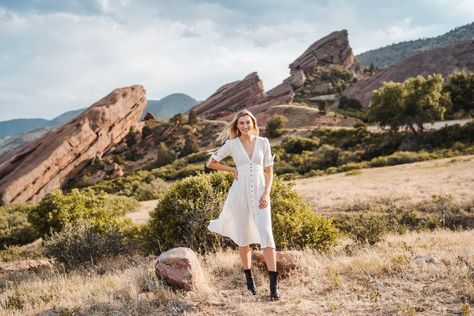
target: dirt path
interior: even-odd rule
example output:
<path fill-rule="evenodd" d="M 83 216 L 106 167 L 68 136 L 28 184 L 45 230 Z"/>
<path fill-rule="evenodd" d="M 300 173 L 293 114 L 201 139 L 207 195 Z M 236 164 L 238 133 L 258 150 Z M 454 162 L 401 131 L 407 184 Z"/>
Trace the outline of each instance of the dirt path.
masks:
<path fill-rule="evenodd" d="M 149 218 L 149 214 L 156 206 L 158 202 L 158 200 L 150 200 L 148 201 L 144 201 L 140 202 L 140 206 L 138 210 L 134 212 L 126 214 L 126 218 L 127 218 L 131 219 L 133 223 L 138 224 L 143 224 L 147 222 Z"/>
<path fill-rule="evenodd" d="M 327 211 L 334 207 L 352 203 L 373 200 L 389 199 L 394 201 L 415 202 L 430 200 L 433 194 L 451 194 L 455 200 L 474 200 L 474 156 L 471 155 L 394 166 L 368 169 L 361 169 L 359 174 L 347 175 L 343 173 L 325 176 L 295 180 L 295 188 L 302 197 L 310 202 L 316 210 Z"/>

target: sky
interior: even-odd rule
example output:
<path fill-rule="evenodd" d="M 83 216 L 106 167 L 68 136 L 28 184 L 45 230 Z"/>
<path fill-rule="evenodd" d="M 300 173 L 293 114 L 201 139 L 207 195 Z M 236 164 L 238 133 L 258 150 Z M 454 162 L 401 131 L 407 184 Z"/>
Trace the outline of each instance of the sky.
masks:
<path fill-rule="evenodd" d="M 474 0 L 388 0 L 384 1 L 366 0 L 231 0 L 227 1 L 149 0 L 0 0 L 0 121 L 16 118 L 53 118 L 65 112 L 89 106 L 116 88 L 137 84 L 143 85 L 147 91 L 147 98 L 157 100 L 173 93 L 185 93 L 198 100 L 204 100 L 225 83 L 237 80 L 254 71 L 258 72 L 267 91 L 289 76 L 288 65 L 301 54 L 314 42 L 334 31 L 348 29 L 350 46 L 355 54 L 399 42 L 440 35 L 474 20 Z"/>

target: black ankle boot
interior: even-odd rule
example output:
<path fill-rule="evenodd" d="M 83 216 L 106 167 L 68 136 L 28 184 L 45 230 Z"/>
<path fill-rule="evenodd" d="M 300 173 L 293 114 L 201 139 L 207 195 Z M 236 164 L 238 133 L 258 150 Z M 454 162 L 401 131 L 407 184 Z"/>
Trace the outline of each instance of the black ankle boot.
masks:
<path fill-rule="evenodd" d="M 278 287 L 278 271 L 269 271 L 270 284 L 271 300 L 278 300 L 280 299 L 280 295 Z"/>
<path fill-rule="evenodd" d="M 255 296 L 257 291 L 251 269 L 244 269 L 244 270 L 246 277 L 247 285 L 247 289 Z"/>

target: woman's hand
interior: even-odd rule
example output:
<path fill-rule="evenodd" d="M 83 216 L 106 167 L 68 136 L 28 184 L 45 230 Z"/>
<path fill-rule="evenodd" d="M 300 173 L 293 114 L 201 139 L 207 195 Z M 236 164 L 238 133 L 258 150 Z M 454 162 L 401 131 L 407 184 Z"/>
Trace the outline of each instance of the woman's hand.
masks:
<path fill-rule="evenodd" d="M 268 205 L 270 200 L 270 196 L 269 194 L 265 192 L 261 197 L 259 203 L 259 208 L 266 208 Z"/>
<path fill-rule="evenodd" d="M 231 171 L 233 175 L 234 179 L 234 180 L 238 180 L 238 171 L 236 167 L 233 167 Z"/>

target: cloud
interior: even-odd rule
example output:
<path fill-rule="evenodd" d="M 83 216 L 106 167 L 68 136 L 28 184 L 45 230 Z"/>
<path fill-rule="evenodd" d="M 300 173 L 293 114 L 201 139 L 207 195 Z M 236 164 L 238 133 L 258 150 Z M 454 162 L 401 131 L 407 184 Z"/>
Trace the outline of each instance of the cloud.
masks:
<path fill-rule="evenodd" d="M 430 14 L 424 1 L 410 3 L 411 7 L 389 0 L 382 6 L 373 1 L 292 1 L 288 0 L 236 1 L 201 1 L 179 0 L 168 2 L 145 0 L 86 0 L 27 0 L 23 1 L 2 1 L 0 7 L 0 120 L 18 117 L 38 117 L 51 118 L 66 111 L 87 106 L 109 93 L 112 89 L 133 84 L 144 84 L 148 98 L 158 99 L 175 92 L 184 92 L 198 99 L 205 99 L 223 84 L 240 79 L 250 72 L 257 71 L 263 80 L 265 88 L 269 89 L 281 82 L 289 73 L 288 65 L 316 40 L 335 30 L 348 29 L 350 42 L 356 53 L 400 41 L 438 34 L 460 24 L 446 25 L 438 15 L 429 20 Z M 429 21 L 419 23 L 421 8 Z M 435 9 L 444 8 L 445 2 L 440 2 Z M 470 2 L 461 2 L 465 10 Z"/>

